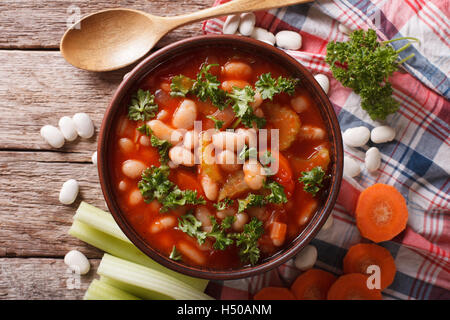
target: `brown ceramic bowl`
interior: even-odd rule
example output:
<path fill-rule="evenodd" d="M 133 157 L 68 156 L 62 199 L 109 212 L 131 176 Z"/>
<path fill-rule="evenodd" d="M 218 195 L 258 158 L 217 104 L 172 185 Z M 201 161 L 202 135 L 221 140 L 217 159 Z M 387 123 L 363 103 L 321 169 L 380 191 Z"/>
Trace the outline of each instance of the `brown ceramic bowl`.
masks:
<path fill-rule="evenodd" d="M 101 186 L 107 205 L 115 220 L 127 237 L 143 252 L 151 258 L 163 265 L 178 272 L 199 278 L 216 279 L 234 279 L 257 275 L 274 268 L 290 259 L 313 239 L 327 219 L 335 203 L 341 182 L 343 166 L 343 153 L 340 129 L 334 110 L 327 96 L 309 71 L 298 62 L 281 50 L 262 42 L 248 38 L 237 36 L 217 36 L 201 36 L 182 40 L 167 46 L 152 54 L 133 69 L 127 78 L 122 81 L 105 113 L 100 131 L 98 145 L 98 167 Z M 328 185 L 328 189 L 323 197 L 321 205 L 304 230 L 283 250 L 253 266 L 248 266 L 233 270 L 214 270 L 191 266 L 172 260 L 156 251 L 138 234 L 127 220 L 116 200 L 113 188 L 110 164 L 108 156 L 113 146 L 110 142 L 115 122 L 120 113 L 120 108 L 135 90 L 141 79 L 165 61 L 192 49 L 196 49 L 207 46 L 224 47 L 235 47 L 239 50 L 264 56 L 275 63 L 284 67 L 301 80 L 303 86 L 307 88 L 318 105 L 324 121 L 327 125 L 332 147 L 331 154 L 331 178 Z"/>

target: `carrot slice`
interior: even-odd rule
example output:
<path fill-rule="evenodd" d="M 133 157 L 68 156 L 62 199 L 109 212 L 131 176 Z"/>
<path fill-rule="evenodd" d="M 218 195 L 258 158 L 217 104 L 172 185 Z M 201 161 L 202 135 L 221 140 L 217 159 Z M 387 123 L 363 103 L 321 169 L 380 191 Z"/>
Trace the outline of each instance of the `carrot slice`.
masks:
<path fill-rule="evenodd" d="M 376 289 L 369 289 L 367 286 L 367 280 L 368 276 L 358 273 L 344 275 L 338 278 L 330 288 L 327 295 L 327 300 L 381 300 L 382 298 L 380 290 Z"/>
<path fill-rule="evenodd" d="M 194 174 L 193 174 L 189 172 L 179 169 L 176 173 L 176 183 L 181 190 L 193 190 L 197 191 L 199 195 L 203 195 L 203 189 L 200 184 L 197 180 Z"/>
<path fill-rule="evenodd" d="M 268 287 L 261 289 L 259 292 L 254 295 L 253 299 L 256 300 L 295 300 L 295 296 L 293 294 L 289 289 L 281 287 Z"/>
<path fill-rule="evenodd" d="M 380 281 L 381 283 L 381 290 L 383 290 L 389 286 L 393 281 L 395 276 L 396 270 L 395 262 L 392 256 L 388 250 L 376 244 L 356 244 L 350 248 L 343 260 L 343 267 L 344 273 L 358 273 L 367 274 L 367 268 L 371 265 L 376 265 L 380 267 L 381 277 Z"/>
<path fill-rule="evenodd" d="M 389 241 L 405 229 L 408 218 L 408 211 L 405 200 L 399 191 L 392 186 L 379 183 L 365 189 L 360 195 L 358 199 L 357 206 L 355 211 L 357 226 L 362 236 L 375 242 Z"/>
<path fill-rule="evenodd" d="M 336 277 L 332 274 L 328 272 L 318 269 L 311 269 L 298 276 L 292 285 L 291 290 L 295 296 L 299 300 L 327 300 L 327 293 L 329 289 L 336 280 Z"/>

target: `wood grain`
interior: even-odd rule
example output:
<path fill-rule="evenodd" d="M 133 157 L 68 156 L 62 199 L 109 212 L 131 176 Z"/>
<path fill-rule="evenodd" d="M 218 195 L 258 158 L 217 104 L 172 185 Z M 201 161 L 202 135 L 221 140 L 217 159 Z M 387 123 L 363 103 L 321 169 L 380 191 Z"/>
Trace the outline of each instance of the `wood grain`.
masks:
<path fill-rule="evenodd" d="M 41 299 L 50 300 L 68 300 L 81 299 L 90 283 L 94 278 L 98 278 L 96 271 L 100 260 L 96 259 L 90 259 L 91 269 L 87 275 L 80 276 L 79 278 L 68 270 L 62 259 L 42 258 L 2 258 L 0 261 L 0 300 L 12 299 L 29 300 Z"/>
<path fill-rule="evenodd" d="M 82 16 L 107 8 L 125 7 L 142 10 L 155 15 L 168 16 L 182 14 L 206 8 L 212 5 L 213 0 L 180 0 L 176 1 L 158 0 L 138 0 L 134 1 L 130 0 L 56 0 L 37 1 L 23 0 L 1 0 L 0 5 L 0 48 L 59 48 L 59 42 L 67 26 L 67 22 L 74 13 L 70 8 L 79 8 Z M 201 34 L 201 23 L 194 23 L 175 30 L 161 40 L 156 47 L 160 47 L 179 39 Z"/>

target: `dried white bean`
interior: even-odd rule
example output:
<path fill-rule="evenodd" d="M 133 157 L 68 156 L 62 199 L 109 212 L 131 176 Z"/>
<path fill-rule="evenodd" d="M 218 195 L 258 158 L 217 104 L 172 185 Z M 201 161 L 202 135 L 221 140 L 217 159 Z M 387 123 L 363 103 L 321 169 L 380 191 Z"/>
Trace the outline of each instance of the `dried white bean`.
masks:
<path fill-rule="evenodd" d="M 76 113 L 72 118 L 74 122 L 76 130 L 79 136 L 83 138 L 87 139 L 92 137 L 94 133 L 94 126 L 92 121 L 88 114 L 84 113 Z"/>
<path fill-rule="evenodd" d="M 262 28 L 256 27 L 255 27 L 251 35 L 251 37 L 257 40 L 263 41 L 272 45 L 274 45 L 276 41 L 275 35 L 272 33 Z"/>
<path fill-rule="evenodd" d="M 240 21 L 240 16 L 238 15 L 229 15 L 226 20 L 223 26 L 222 32 L 224 33 L 222 34 L 234 34 L 238 30 Z"/>
<path fill-rule="evenodd" d="M 360 174 L 361 170 L 361 168 L 360 164 L 350 157 L 344 156 L 344 167 L 343 172 L 344 170 L 344 175 L 346 175 L 353 178 L 354 177 Z"/>
<path fill-rule="evenodd" d="M 118 145 L 120 150 L 124 153 L 129 153 L 135 150 L 135 145 L 131 139 L 127 138 L 120 138 L 118 141 Z"/>
<path fill-rule="evenodd" d="M 152 120 L 147 123 L 147 124 L 155 135 L 156 135 L 156 137 L 162 140 L 166 140 L 168 141 L 173 145 L 175 145 L 181 141 L 183 137 L 183 135 L 180 131 L 176 130 L 175 130 L 159 120 Z"/>
<path fill-rule="evenodd" d="M 294 263 L 297 268 L 302 271 L 305 271 L 312 268 L 316 262 L 318 254 L 317 251 L 316 247 L 315 247 L 311 245 L 307 245 L 295 258 L 295 262 Z"/>
<path fill-rule="evenodd" d="M 322 88 L 326 94 L 328 94 L 330 85 L 329 80 L 327 76 L 323 74 L 318 74 L 314 76 L 314 77 L 319 84 Z"/>
<path fill-rule="evenodd" d="M 139 139 L 139 143 L 143 146 L 147 146 L 147 147 L 151 145 L 151 139 L 150 137 L 146 135 L 142 135 Z"/>
<path fill-rule="evenodd" d="M 363 146 L 369 141 L 370 137 L 370 130 L 363 126 L 358 127 L 350 128 L 346 130 L 345 131 L 342 136 L 343 137 L 343 141 L 347 146 L 354 147 L 359 147 Z"/>
<path fill-rule="evenodd" d="M 197 117 L 197 107 L 195 102 L 189 99 L 185 99 L 176 110 L 173 115 L 172 123 L 175 128 L 190 129 L 194 126 L 194 122 Z"/>
<path fill-rule="evenodd" d="M 252 13 L 244 13 L 240 15 L 240 20 L 239 31 L 242 35 L 246 36 L 250 36 L 252 33 L 255 26 L 256 20 L 256 16 Z"/>
<path fill-rule="evenodd" d="M 378 126 L 380 127 L 375 127 L 371 132 L 371 138 L 372 142 L 377 143 L 384 143 L 392 141 L 395 137 L 396 133 L 394 129 L 392 127 L 388 126 Z"/>
<path fill-rule="evenodd" d="M 41 128 L 40 133 L 43 139 L 51 146 L 55 148 L 61 148 L 64 144 L 65 140 L 63 135 L 61 131 L 57 128 L 53 126 L 49 125 L 46 125 Z"/>
<path fill-rule="evenodd" d="M 64 183 L 60 191 L 59 196 L 59 201 L 63 204 L 71 204 L 76 200 L 79 190 L 79 186 L 78 182 L 74 179 L 70 179 L 65 182 Z"/>
<path fill-rule="evenodd" d="M 195 164 L 194 161 L 194 155 L 191 151 L 184 148 L 185 147 L 178 146 L 174 146 L 176 147 L 172 147 L 169 151 L 169 157 L 172 162 L 177 165 L 182 165 L 186 166 L 191 167 Z"/>
<path fill-rule="evenodd" d="M 245 213 L 237 213 L 235 217 L 235 221 L 233 222 L 232 227 L 234 231 L 240 232 L 244 229 L 244 225 L 249 221 L 249 216 Z"/>
<path fill-rule="evenodd" d="M 139 204 L 143 199 L 142 195 L 139 189 L 135 189 L 130 192 L 128 200 L 128 204 L 131 206 L 135 206 Z"/>
<path fill-rule="evenodd" d="M 264 171 L 262 165 L 257 162 L 252 161 L 248 160 L 243 164 L 244 179 L 250 189 L 254 190 L 258 190 L 262 188 L 266 179 L 266 176 L 262 175 Z"/>
<path fill-rule="evenodd" d="M 154 234 L 166 229 L 173 227 L 177 224 L 177 219 L 173 216 L 168 215 L 160 218 L 153 222 L 150 228 L 150 232 Z"/>
<path fill-rule="evenodd" d="M 211 201 L 215 201 L 218 195 L 219 189 L 217 183 L 212 180 L 209 176 L 205 175 L 203 175 L 201 179 L 201 184 L 205 194 L 206 198 Z"/>
<path fill-rule="evenodd" d="M 78 134 L 76 130 L 74 121 L 70 117 L 66 116 L 62 116 L 64 117 L 61 117 L 58 124 L 61 131 L 64 137 L 67 141 L 74 141 L 78 136 Z"/>
<path fill-rule="evenodd" d="M 65 255 L 64 259 L 64 263 L 69 266 L 69 268 L 78 274 L 83 275 L 87 274 L 89 272 L 90 268 L 90 264 L 88 260 L 84 254 L 77 250 L 71 250 Z"/>
<path fill-rule="evenodd" d="M 91 159 L 92 163 L 95 165 L 97 165 L 97 151 L 96 151 L 92 154 Z"/>
<path fill-rule="evenodd" d="M 369 149 L 368 149 L 366 153 L 365 160 L 365 165 L 368 171 L 371 172 L 375 172 L 380 167 L 381 161 L 381 155 L 377 147 L 373 147 Z"/>
<path fill-rule="evenodd" d="M 285 30 L 281 31 L 276 34 L 276 45 L 279 47 L 290 50 L 297 50 L 301 48 L 302 44 L 302 39 L 301 35 L 297 32 Z"/>
<path fill-rule="evenodd" d="M 146 166 L 144 163 L 138 160 L 127 160 L 123 162 L 122 167 L 122 172 L 128 177 L 132 179 L 136 179 L 140 177 L 143 171 L 145 170 Z"/>
<path fill-rule="evenodd" d="M 345 25 L 343 24 L 339 24 L 338 28 L 340 32 L 344 33 L 345 34 L 349 34 L 353 31 Z"/>

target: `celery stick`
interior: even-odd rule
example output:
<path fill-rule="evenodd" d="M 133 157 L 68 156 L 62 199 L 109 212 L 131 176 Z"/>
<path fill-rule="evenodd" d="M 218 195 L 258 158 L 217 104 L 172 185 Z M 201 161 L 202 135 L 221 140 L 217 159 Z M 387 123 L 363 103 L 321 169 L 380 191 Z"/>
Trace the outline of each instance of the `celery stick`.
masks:
<path fill-rule="evenodd" d="M 163 273 L 123 259 L 118 258 L 108 254 L 105 254 L 98 268 L 97 273 L 102 276 L 110 278 L 114 280 L 122 282 L 145 289 L 159 292 L 160 293 L 171 297 L 177 300 L 212 300 L 213 298 L 200 291 L 194 289 L 190 286 L 179 280 L 169 276 Z"/>
<path fill-rule="evenodd" d="M 102 250 L 116 256 L 142 265 L 154 269 L 174 278 L 180 280 L 198 290 L 204 291 L 207 285 L 208 281 L 204 279 L 199 279 L 184 275 L 164 267 L 154 261 L 144 254 L 133 245 L 131 243 L 120 240 L 112 236 L 97 230 L 75 219 L 69 231 L 69 234 Z"/>
<path fill-rule="evenodd" d="M 173 300 L 173 298 L 163 294 L 155 291 L 149 290 L 123 282 L 119 281 L 103 276 L 100 277 L 101 282 L 105 283 L 121 290 L 125 291 L 138 297 L 147 300 Z"/>
<path fill-rule="evenodd" d="M 125 235 L 118 226 L 115 221 L 111 214 L 100 209 L 85 202 L 81 202 L 75 214 L 74 219 L 82 222 L 98 230 L 115 237 L 126 242 L 131 242 Z"/>
<path fill-rule="evenodd" d="M 105 282 L 94 279 L 91 283 L 83 298 L 85 300 L 141 300 L 141 299 L 117 288 Z"/>

